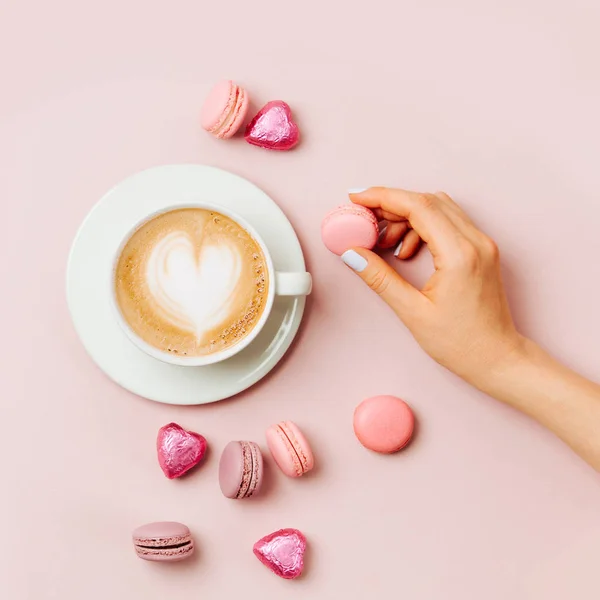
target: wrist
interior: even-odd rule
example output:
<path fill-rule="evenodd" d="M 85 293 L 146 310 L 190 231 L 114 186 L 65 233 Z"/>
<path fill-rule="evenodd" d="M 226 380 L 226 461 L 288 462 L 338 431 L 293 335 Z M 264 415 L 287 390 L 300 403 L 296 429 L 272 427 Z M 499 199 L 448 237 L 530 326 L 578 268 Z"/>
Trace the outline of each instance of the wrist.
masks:
<path fill-rule="evenodd" d="M 494 398 L 514 405 L 513 396 L 515 382 L 522 381 L 522 375 L 534 365 L 539 348 L 533 341 L 516 332 L 513 336 L 501 342 L 492 356 L 486 363 L 483 368 L 479 368 L 468 381 L 473 385 Z"/>

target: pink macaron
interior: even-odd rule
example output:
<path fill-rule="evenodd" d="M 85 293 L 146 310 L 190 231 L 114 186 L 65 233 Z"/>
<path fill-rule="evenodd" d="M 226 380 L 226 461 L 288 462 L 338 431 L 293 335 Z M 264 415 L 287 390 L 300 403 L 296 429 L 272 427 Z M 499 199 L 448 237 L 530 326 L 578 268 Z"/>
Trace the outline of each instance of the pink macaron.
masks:
<path fill-rule="evenodd" d="M 409 442 L 413 434 L 415 421 L 413 412 L 408 404 L 399 398 L 389 395 L 383 395 L 369 398 L 360 403 L 354 412 L 354 430 L 358 439 L 363 446 L 376 452 L 388 454 L 393 453 L 405 447 Z"/>
<path fill-rule="evenodd" d="M 377 242 L 379 234 L 378 221 L 373 212 L 367 208 L 360 205 L 350 204 L 338 207 L 326 215 L 322 222 L 321 229 L 321 234 L 323 242 L 330 251 L 340 256 L 347 250 L 354 247 L 372 249 Z"/>
<path fill-rule="evenodd" d="M 188 527 L 178 522 L 155 522 L 138 527 L 133 533 L 133 542 L 138 557 L 149 561 L 172 562 L 183 560 L 191 556 L 194 551 L 194 542 Z"/>
<path fill-rule="evenodd" d="M 312 450 L 309 443 L 297 425 L 290 421 L 284 421 L 268 428 L 266 434 L 267 444 L 272 455 L 275 461 L 284 474 L 290 477 L 299 477 L 311 470 L 314 466 L 314 459 Z"/>
<path fill-rule="evenodd" d="M 219 139 L 226 139 L 231 137 L 239 130 L 247 115 L 249 104 L 249 95 L 245 89 L 229 80 L 224 80 L 215 85 L 204 102 L 201 112 L 201 126 L 207 131 Z"/>
<path fill-rule="evenodd" d="M 225 448 L 220 458 L 219 471 L 219 481 L 222 492 L 229 499 L 241 499 L 248 498 L 258 493 L 262 484 L 263 474 L 263 460 L 261 451 L 257 443 L 244 441 L 232 441 Z"/>

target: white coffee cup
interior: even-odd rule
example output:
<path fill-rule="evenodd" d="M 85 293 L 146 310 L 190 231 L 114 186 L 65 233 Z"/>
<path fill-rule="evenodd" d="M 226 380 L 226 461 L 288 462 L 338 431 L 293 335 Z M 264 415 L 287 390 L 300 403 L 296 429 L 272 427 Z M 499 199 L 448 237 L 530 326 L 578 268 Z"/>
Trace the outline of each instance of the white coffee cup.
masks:
<path fill-rule="evenodd" d="M 122 240 L 113 257 L 113 266 L 111 272 L 111 301 L 114 315 L 125 334 L 139 349 L 155 359 L 178 366 L 203 366 L 223 361 L 239 353 L 250 344 L 258 336 L 272 311 L 275 296 L 304 296 L 310 294 L 312 287 L 312 278 L 309 272 L 283 272 L 275 270 L 270 252 L 262 238 L 248 222 L 237 214 L 223 207 L 202 202 L 173 205 L 150 214 L 134 224 Z M 131 328 L 121 313 L 116 297 L 115 275 L 118 262 L 124 247 L 135 232 L 147 222 L 160 215 L 186 208 L 199 208 L 220 213 L 230 218 L 248 232 L 261 248 L 267 265 L 270 283 L 265 307 L 259 320 L 248 335 L 235 344 L 223 350 L 208 355 L 185 357 L 166 352 L 152 346 L 139 337 Z"/>

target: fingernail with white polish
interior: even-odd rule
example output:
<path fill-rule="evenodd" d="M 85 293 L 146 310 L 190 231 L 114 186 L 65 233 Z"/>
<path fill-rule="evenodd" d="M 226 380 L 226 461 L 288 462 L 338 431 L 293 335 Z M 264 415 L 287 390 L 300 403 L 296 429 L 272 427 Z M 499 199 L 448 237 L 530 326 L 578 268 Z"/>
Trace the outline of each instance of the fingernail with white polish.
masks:
<path fill-rule="evenodd" d="M 349 189 L 348 190 L 348 194 L 360 194 L 364 192 L 370 188 L 351 188 Z"/>
<path fill-rule="evenodd" d="M 401 249 L 403 244 L 403 240 L 402 240 L 397 247 L 394 252 L 394 256 L 397 257 L 398 257 L 401 251 Z"/>
<path fill-rule="evenodd" d="M 361 272 L 367 267 L 368 261 L 363 257 L 353 250 L 348 250 L 342 254 L 341 258 L 344 263 L 355 271 L 357 272 Z"/>
<path fill-rule="evenodd" d="M 378 237 L 378 241 L 377 244 L 380 244 L 383 240 L 385 236 L 387 230 L 387 226 L 386 224 L 381 230 Z"/>

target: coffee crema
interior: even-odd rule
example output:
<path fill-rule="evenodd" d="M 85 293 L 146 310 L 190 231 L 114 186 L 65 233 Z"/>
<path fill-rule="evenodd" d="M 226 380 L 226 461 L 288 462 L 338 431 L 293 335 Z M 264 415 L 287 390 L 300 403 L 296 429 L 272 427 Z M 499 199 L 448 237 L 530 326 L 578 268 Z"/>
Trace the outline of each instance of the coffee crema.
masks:
<path fill-rule="evenodd" d="M 114 276 L 116 300 L 122 316 L 134 333 L 151 346 L 162 351 L 185 357 L 203 356 L 222 351 L 242 341 L 259 322 L 266 306 L 270 281 L 266 258 L 260 246 L 244 228 L 225 215 L 202 208 L 181 208 L 156 216 L 140 227 L 126 243 L 117 262 Z"/>

